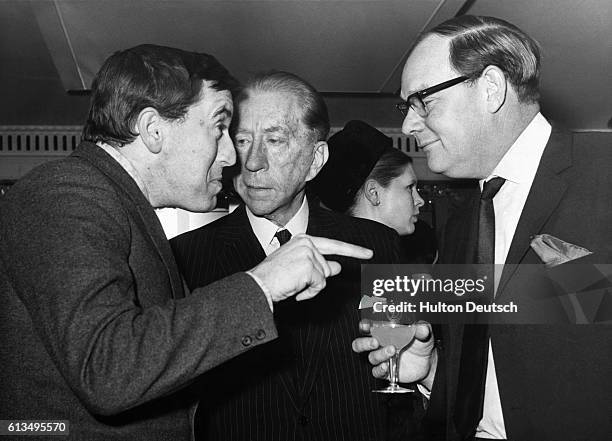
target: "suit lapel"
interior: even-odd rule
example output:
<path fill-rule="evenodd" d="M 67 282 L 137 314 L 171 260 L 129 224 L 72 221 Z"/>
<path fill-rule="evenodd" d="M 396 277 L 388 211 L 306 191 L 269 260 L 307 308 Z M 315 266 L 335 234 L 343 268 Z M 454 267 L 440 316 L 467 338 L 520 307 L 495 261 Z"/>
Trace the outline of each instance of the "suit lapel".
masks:
<path fill-rule="evenodd" d="M 183 283 L 168 241 L 158 218 L 154 210 L 130 175 L 109 155 L 93 143 L 82 142 L 72 155 L 87 161 L 106 175 L 125 196 L 122 202 L 127 210 L 135 213 L 134 219 L 139 225 L 142 230 L 147 232 L 150 240 L 159 255 L 167 270 L 172 289 L 172 298 L 184 298 Z"/>
<path fill-rule="evenodd" d="M 572 139 L 564 133 L 552 134 L 544 152 L 533 183 L 518 223 L 506 260 L 498 288 L 498 297 L 503 295 L 505 287 L 530 248 L 531 239 L 535 234 L 539 234 L 542 228 L 554 213 L 567 189 L 567 182 L 559 176 L 560 172 L 571 166 L 571 150 L 568 145 Z"/>
<path fill-rule="evenodd" d="M 223 265 L 233 272 L 246 270 L 255 266 L 265 259 L 266 255 L 252 229 L 249 222 L 244 205 L 240 205 L 234 212 L 227 216 L 227 221 L 223 228 L 218 231 L 218 236 L 220 247 L 220 256 Z"/>

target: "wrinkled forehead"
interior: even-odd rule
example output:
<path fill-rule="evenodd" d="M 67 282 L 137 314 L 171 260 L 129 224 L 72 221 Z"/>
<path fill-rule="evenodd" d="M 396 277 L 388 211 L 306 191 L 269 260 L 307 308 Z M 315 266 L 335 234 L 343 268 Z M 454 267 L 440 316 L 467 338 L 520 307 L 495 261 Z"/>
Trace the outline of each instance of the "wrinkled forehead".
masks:
<path fill-rule="evenodd" d="M 253 90 L 248 92 L 245 99 L 241 100 L 238 104 L 238 112 L 239 116 L 238 127 L 240 129 L 255 128 L 268 131 L 274 128 L 296 134 L 303 129 L 302 116 L 302 111 L 297 97 L 291 93 L 283 92 Z"/>
<path fill-rule="evenodd" d="M 421 41 L 411 52 L 404 66 L 401 82 L 401 94 L 404 99 L 412 93 L 440 83 L 456 77 L 458 74 L 450 65 L 449 55 L 450 39 L 436 35 L 430 35 Z"/>

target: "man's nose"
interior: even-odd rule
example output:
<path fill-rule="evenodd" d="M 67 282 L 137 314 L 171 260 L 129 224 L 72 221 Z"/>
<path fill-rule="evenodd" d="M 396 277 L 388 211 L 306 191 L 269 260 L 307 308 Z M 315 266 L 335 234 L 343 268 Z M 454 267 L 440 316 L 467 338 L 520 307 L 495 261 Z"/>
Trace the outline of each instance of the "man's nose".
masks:
<path fill-rule="evenodd" d="M 423 130 L 424 126 L 424 119 L 420 116 L 409 106 L 408 112 L 404 119 L 402 126 L 402 133 L 406 135 L 413 135 Z"/>
<path fill-rule="evenodd" d="M 222 167 L 226 167 L 234 165 L 236 162 L 236 153 L 233 142 L 229 136 L 225 135 L 221 139 L 219 143 L 218 150 L 218 161 Z"/>
<path fill-rule="evenodd" d="M 247 154 L 246 160 L 244 162 L 244 167 L 251 172 L 255 172 L 262 169 L 266 168 L 267 163 L 267 159 L 266 155 L 265 148 L 261 140 L 255 139 L 249 150 Z"/>

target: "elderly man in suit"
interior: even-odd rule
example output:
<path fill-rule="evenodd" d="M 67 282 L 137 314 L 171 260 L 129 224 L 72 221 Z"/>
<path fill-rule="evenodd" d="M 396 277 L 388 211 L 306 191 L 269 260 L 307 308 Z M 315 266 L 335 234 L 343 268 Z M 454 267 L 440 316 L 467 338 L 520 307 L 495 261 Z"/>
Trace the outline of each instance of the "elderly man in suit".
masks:
<path fill-rule="evenodd" d="M 377 440 L 386 438 L 386 400 L 371 392 L 376 388 L 367 360 L 354 357 L 349 345 L 358 330 L 360 290 L 359 283 L 359 261 L 344 259 L 342 276 L 330 279 L 324 292 L 302 309 L 292 300 L 279 303 L 275 309 L 275 320 L 283 336 L 274 344 L 236 359 L 213 372 L 205 389 L 206 397 L 196 415 L 204 440 L 266 441 L 294 439 L 313 440 Z M 257 77 L 249 82 L 236 101 L 238 111 L 233 134 L 241 168 L 233 183 L 244 203 L 228 216 L 170 241 L 188 285 L 193 288 L 256 265 L 288 239 L 290 243 L 302 234 L 322 235 L 366 246 L 374 250 L 374 262 L 397 262 L 399 257 L 399 238 L 394 231 L 376 222 L 353 218 L 324 209 L 304 195 L 306 184 L 316 176 L 328 158 L 327 138 L 329 123 L 326 105 L 315 89 L 299 77 L 286 72 L 274 72 Z"/>
<path fill-rule="evenodd" d="M 335 241 L 303 236 L 257 264 L 188 296 L 154 207 L 177 206 L 196 211 L 212 210 L 219 191 L 222 167 L 235 163 L 235 153 L 228 131 L 233 111 L 232 93 L 237 83 L 213 56 L 144 44 L 115 54 L 105 61 L 92 86 L 92 102 L 82 142 L 70 157 L 43 165 L 18 182 L 3 199 L 0 214 L 0 320 L 2 381 L 0 407 L 1 420 L 68 420 L 69 440 L 190 440 L 192 417 L 195 406 L 180 391 L 203 373 L 229 359 L 278 337 L 272 314 L 273 303 L 298 293 L 301 298 L 313 297 L 325 284 L 325 278 L 340 271 L 338 262 L 327 262 L 318 251 L 366 258 L 371 252 Z"/>
<path fill-rule="evenodd" d="M 477 178 L 483 193 L 449 221 L 442 245 L 440 262 L 505 264 L 495 291 L 495 302 L 529 302 L 529 288 L 537 284 L 540 297 L 558 300 L 546 303 L 563 313 L 561 301 L 542 266 L 548 262 L 533 239 L 545 233 L 564 248 L 582 249 L 588 255 L 557 269 L 565 271 L 576 263 L 610 264 L 612 257 L 612 147 L 601 142 L 578 142 L 565 133 L 555 132 L 540 112 L 538 88 L 540 65 L 539 45 L 515 25 L 490 17 L 461 16 L 443 23 L 423 35 L 408 58 L 402 74 L 401 94 L 405 102 L 398 106 L 405 116 L 403 132 L 414 136 L 426 154 L 430 169 L 452 177 Z M 431 394 L 429 417 L 438 438 L 452 440 L 478 439 L 543 440 L 611 439 L 612 435 L 612 377 L 608 372 L 612 362 L 612 327 L 601 325 L 572 325 L 567 314 L 565 325 L 470 325 L 441 327 L 442 347 L 434 347 L 429 326 L 421 325 L 414 346 L 402 356 L 403 381 L 419 381 Z M 386 376 L 385 361 L 394 350 L 385 347 L 369 354 L 376 376 Z M 359 352 L 378 348 L 376 340 L 368 337 L 354 341 L 354 349 Z"/>

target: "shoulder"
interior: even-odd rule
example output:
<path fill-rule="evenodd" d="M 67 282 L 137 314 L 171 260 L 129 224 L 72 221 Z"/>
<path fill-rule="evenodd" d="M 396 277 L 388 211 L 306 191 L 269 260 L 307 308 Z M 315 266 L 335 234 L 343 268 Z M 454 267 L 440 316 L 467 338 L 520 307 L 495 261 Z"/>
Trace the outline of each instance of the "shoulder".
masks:
<path fill-rule="evenodd" d="M 317 208 L 316 218 L 321 224 L 332 225 L 323 232 L 326 237 L 361 246 L 368 248 L 374 251 L 374 257 L 368 263 L 396 263 L 400 261 L 401 255 L 401 249 L 399 236 L 396 231 L 380 223 L 366 219 L 358 218 L 335 212 L 322 208 Z"/>
<path fill-rule="evenodd" d="M 48 189 L 67 184 L 103 186 L 111 184 L 98 169 L 89 163 L 73 156 L 47 162 L 34 168 L 17 182 L 13 188 L 17 190 L 26 191 L 33 188 Z"/>
<path fill-rule="evenodd" d="M 605 132 L 583 132 L 585 133 L 571 132 L 562 128 L 555 127 L 547 144 L 545 152 L 541 161 L 554 162 L 558 161 L 558 157 L 565 157 L 567 156 L 572 169 L 581 171 L 591 170 L 592 173 L 609 175 L 609 168 L 612 163 L 612 134 Z"/>
<path fill-rule="evenodd" d="M 364 237 L 375 237 L 379 240 L 389 240 L 393 241 L 399 237 L 396 231 L 389 227 L 381 223 L 367 219 L 355 217 L 340 213 L 334 212 L 324 208 L 319 208 L 321 217 L 327 217 L 333 224 L 337 226 L 338 234 L 342 235 L 345 239 L 353 238 L 357 240 Z"/>
<path fill-rule="evenodd" d="M 601 132 L 591 132 L 589 133 L 574 133 L 572 145 L 572 157 L 574 165 L 581 169 L 589 168 L 595 173 L 610 178 L 610 167 L 612 167 L 612 134 Z"/>
<path fill-rule="evenodd" d="M 19 211 L 35 207 L 38 211 L 43 210 L 60 215 L 71 208 L 85 212 L 88 205 L 96 205 L 106 209 L 116 208 L 119 202 L 117 196 L 118 190 L 111 180 L 106 177 L 101 171 L 87 162 L 75 157 L 71 156 L 63 159 L 48 162 L 37 167 L 20 179 L 10 190 L 4 198 L 4 207 L 19 208 Z"/>
<path fill-rule="evenodd" d="M 72 252 L 76 253 L 76 248 L 85 248 L 101 238 L 118 249 L 125 250 L 130 241 L 131 225 L 129 205 L 125 199 L 121 197 L 121 189 L 116 185 L 96 167 L 78 158 L 71 156 L 63 159 L 46 163 L 34 169 L 18 181 L 3 198 L 0 214 L 0 235 L 13 243 L 30 242 L 42 250 L 43 244 L 60 249 L 70 246 Z"/>

